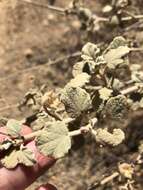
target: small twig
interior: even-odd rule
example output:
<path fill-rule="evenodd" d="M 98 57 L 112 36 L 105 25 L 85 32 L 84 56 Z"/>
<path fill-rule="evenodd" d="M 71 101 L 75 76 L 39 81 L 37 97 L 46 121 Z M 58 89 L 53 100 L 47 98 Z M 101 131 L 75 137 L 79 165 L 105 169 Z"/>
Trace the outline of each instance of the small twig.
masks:
<path fill-rule="evenodd" d="M 109 22 L 109 19 L 104 17 L 97 16 L 96 14 L 93 14 L 94 19 L 95 17 L 96 22 Z"/>
<path fill-rule="evenodd" d="M 102 185 L 104 185 L 115 178 L 119 176 L 119 173 L 118 172 L 114 172 L 113 174 L 103 179 L 100 183 Z"/>
<path fill-rule="evenodd" d="M 76 136 L 81 134 L 85 134 L 86 133 L 91 132 L 91 133 L 96 135 L 96 132 L 93 128 L 91 123 L 87 124 L 86 126 L 84 126 L 77 130 L 71 131 L 69 133 L 70 138 L 71 137 Z M 96 119 L 94 122 L 94 126 L 97 122 L 97 121 Z"/>
<path fill-rule="evenodd" d="M 59 114 L 52 110 L 47 108 L 48 107 L 44 106 L 44 109 L 46 113 L 57 120 L 58 120 L 62 121 L 63 120 Z"/>
<path fill-rule="evenodd" d="M 14 105 L 9 105 L 0 109 L 0 112 L 3 112 L 9 109 L 18 108 L 19 106 L 19 104 L 12 104 Z"/>
<path fill-rule="evenodd" d="M 125 95 L 129 94 L 133 92 L 135 92 L 139 89 L 138 86 L 132 86 L 128 88 L 121 91 L 121 94 Z"/>
<path fill-rule="evenodd" d="M 135 29 L 140 29 L 141 26 L 143 22 L 143 20 L 138 20 L 140 21 L 136 22 L 129 26 L 124 29 L 126 31 L 132 30 Z"/>
<path fill-rule="evenodd" d="M 25 135 L 23 136 L 24 142 L 26 142 L 36 139 L 34 138 L 42 134 L 43 130 L 39 130 L 34 132 L 33 132 L 27 135 Z"/>
<path fill-rule="evenodd" d="M 21 0 L 21 2 L 33 5 L 39 7 L 48 9 L 54 11 L 58 12 L 62 14 L 65 14 L 66 10 L 62 8 L 50 5 L 45 5 L 38 3 L 33 2 L 28 0 Z"/>
<path fill-rule="evenodd" d="M 43 133 L 43 130 L 39 130 L 37 131 L 36 131 L 27 135 L 25 135 L 23 136 L 24 142 L 27 142 L 35 139 L 35 138 Z M 74 130 L 76 131 L 69 132 L 69 135 L 70 137 L 80 135 L 81 134 L 81 130 Z"/>
<path fill-rule="evenodd" d="M 69 132 L 69 136 L 71 137 L 80 135 L 81 134 L 89 132 L 91 130 L 91 126 L 89 125 L 85 126 L 80 128 L 80 129 L 72 131 Z"/>
<path fill-rule="evenodd" d="M 123 10 L 122 13 L 124 13 L 133 18 L 135 18 L 135 15 L 132 13 L 126 10 Z"/>
<path fill-rule="evenodd" d="M 134 15 L 134 17 L 130 16 L 124 17 L 121 18 L 121 21 L 128 21 L 136 19 L 137 20 L 143 19 L 143 15 Z"/>
<path fill-rule="evenodd" d="M 141 48 L 131 48 L 131 51 L 143 51 L 143 47 L 139 47 Z"/>
<path fill-rule="evenodd" d="M 115 76 L 112 76 L 111 83 L 110 82 L 111 87 L 113 87 Z"/>
<path fill-rule="evenodd" d="M 85 126 L 84 126 L 77 130 L 71 131 L 69 133 L 70 138 L 71 137 L 81 135 L 79 134 L 84 134 L 90 132 L 91 130 L 91 125 L 89 124 Z M 43 130 L 39 130 L 30 134 L 26 135 L 23 136 L 25 142 L 26 141 L 27 143 L 27 141 L 31 141 L 32 140 L 36 137 L 42 134 L 43 132 Z M 73 120 L 70 118 L 66 121 L 70 122 Z"/>
<path fill-rule="evenodd" d="M 22 0 L 22 2 L 30 4 L 36 6 L 43 8 L 49 9 L 55 11 L 59 12 L 63 14 L 64 14 L 66 13 L 66 9 L 59 7 L 49 5 L 45 5 L 38 3 L 33 2 L 29 0 Z M 138 19 L 136 20 L 143 19 L 143 15 L 134 15 L 130 13 L 127 14 L 129 14 L 132 16 L 129 16 L 121 18 L 121 21 L 129 21 L 133 19 Z M 104 17 L 100 17 L 96 15 L 95 16 L 97 20 L 98 18 L 98 21 L 102 21 L 105 22 L 109 21 L 109 19 Z"/>
<path fill-rule="evenodd" d="M 49 9 L 50 10 L 55 11 L 62 14 L 62 15 L 66 15 L 67 11 L 68 10 L 60 7 L 58 7 L 49 5 L 45 5 L 38 3 L 33 2 L 28 0 L 22 0 L 22 2 L 36 6 L 43 8 Z M 127 21 L 134 20 L 138 20 L 143 19 L 143 15 L 133 15 L 130 13 L 131 16 L 123 17 L 122 16 L 121 21 L 125 22 Z M 97 22 L 110 22 L 110 19 L 109 18 L 97 16 L 96 14 L 93 14 L 93 18 L 94 16 L 96 21 L 97 19 Z M 69 11 L 68 13 L 70 13 Z"/>
<path fill-rule="evenodd" d="M 103 87 L 101 86 L 85 86 L 86 91 L 87 90 L 96 91 L 101 89 Z"/>
<path fill-rule="evenodd" d="M 15 72 L 11 74 L 6 77 L 2 78 L 0 78 L 0 82 L 4 82 L 3 81 L 11 79 L 17 75 L 21 75 L 25 73 L 30 72 L 34 70 L 37 70 L 45 67 L 46 66 L 50 66 L 61 62 L 66 59 L 77 57 L 81 55 L 81 52 L 77 52 L 73 53 L 69 55 L 63 56 L 52 61 L 50 61 L 42 65 L 37 65 L 23 70 Z"/>

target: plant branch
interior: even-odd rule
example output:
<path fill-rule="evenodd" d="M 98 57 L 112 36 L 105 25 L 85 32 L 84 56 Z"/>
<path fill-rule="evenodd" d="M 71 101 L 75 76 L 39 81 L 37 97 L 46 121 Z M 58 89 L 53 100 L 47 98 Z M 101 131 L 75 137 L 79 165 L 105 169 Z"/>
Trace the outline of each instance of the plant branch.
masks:
<path fill-rule="evenodd" d="M 28 0 L 22 0 L 23 3 L 31 4 L 32 5 L 43 8 L 58 12 L 58 13 L 65 14 L 66 10 L 63 8 L 58 7 L 50 5 L 45 5 L 38 3 L 33 2 Z"/>
<path fill-rule="evenodd" d="M 132 86 L 128 88 L 121 91 L 121 94 L 125 95 L 129 94 L 133 92 L 135 92 L 139 89 L 138 86 Z"/>
<path fill-rule="evenodd" d="M 27 142 L 33 140 L 34 140 L 34 138 L 42 134 L 43 130 L 40 130 L 33 132 L 27 135 L 25 135 L 23 136 L 24 140 L 24 143 L 26 141 Z"/>
<path fill-rule="evenodd" d="M 48 107 L 44 106 L 44 109 L 47 114 L 53 117 L 57 120 L 63 121 L 61 120 L 63 120 L 61 116 L 59 114 L 52 110 L 47 108 Z"/>
<path fill-rule="evenodd" d="M 46 66 L 50 66 L 61 62 L 65 60 L 66 59 L 68 59 L 80 56 L 81 54 L 81 52 L 77 51 L 77 52 L 64 56 L 62 56 L 54 60 L 50 60 L 50 61 L 42 65 L 38 65 L 22 70 L 15 72 L 11 74 L 6 77 L 2 78 L 0 78 L 0 82 L 4 82 L 3 81 L 11 79 L 17 75 L 21 75 L 25 73 L 40 69 L 45 67 Z"/>
<path fill-rule="evenodd" d="M 143 15 L 135 15 L 133 16 L 129 16 L 121 18 L 121 21 L 128 21 L 136 19 L 137 20 L 143 19 Z"/>
<path fill-rule="evenodd" d="M 113 174 L 103 179 L 100 183 L 102 185 L 104 185 L 115 178 L 119 176 L 119 173 L 118 172 L 114 172 Z"/>
<path fill-rule="evenodd" d="M 67 13 L 67 9 L 66 9 L 59 7 L 49 5 L 45 5 L 38 3 L 33 2 L 30 0 L 22 0 L 22 2 L 33 5 L 38 7 L 45 8 L 50 10 L 55 11 L 62 14 L 63 15 L 65 15 Z M 143 15 L 133 15 L 130 13 L 131 16 L 122 17 L 121 20 L 122 21 L 124 22 L 132 20 L 138 20 L 143 19 Z M 97 22 L 110 22 L 110 19 L 109 18 L 97 16 L 96 14 L 93 14 L 93 16 Z M 69 11 L 68 13 L 70 13 Z"/>
<path fill-rule="evenodd" d="M 89 132 L 90 130 L 91 132 L 91 125 L 89 124 L 85 126 L 84 126 L 77 130 L 71 131 L 69 133 L 70 138 L 71 137 L 81 135 L 79 134 L 84 134 Z"/>
<path fill-rule="evenodd" d="M 143 47 L 139 47 L 141 48 L 131 48 L 131 51 L 143 51 Z"/>
<path fill-rule="evenodd" d="M 91 131 L 92 129 L 91 125 L 89 124 L 85 126 L 84 126 L 77 130 L 71 131 L 69 133 L 70 138 L 71 137 L 80 135 L 81 134 L 85 134 Z M 43 132 L 43 130 L 40 130 L 36 131 L 27 135 L 24 135 L 23 137 L 25 142 L 26 140 L 26 142 L 29 141 L 34 140 L 34 138 L 42 134 Z M 66 121 L 69 122 L 74 121 L 70 118 Z"/>
<path fill-rule="evenodd" d="M 0 108 L 0 113 L 10 109 L 17 108 L 19 107 L 19 104 L 12 104 L 14 105 L 9 105 L 2 108 Z"/>

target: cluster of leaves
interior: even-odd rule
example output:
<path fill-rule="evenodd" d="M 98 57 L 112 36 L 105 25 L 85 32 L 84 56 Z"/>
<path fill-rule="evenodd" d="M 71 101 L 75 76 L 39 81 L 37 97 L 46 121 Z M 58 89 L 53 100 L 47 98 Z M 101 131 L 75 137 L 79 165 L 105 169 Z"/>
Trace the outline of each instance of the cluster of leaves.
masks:
<path fill-rule="evenodd" d="M 31 140 L 35 140 L 38 150 L 43 154 L 47 156 L 52 156 L 56 158 L 61 158 L 68 152 L 72 145 L 72 137 L 76 135 L 90 133 L 92 138 L 94 138 L 98 144 L 114 146 L 117 146 L 125 140 L 125 134 L 121 126 L 110 128 L 110 121 L 120 124 L 128 115 L 131 110 L 139 109 L 143 107 L 143 73 L 140 69 L 140 66 L 136 64 L 131 65 L 129 61 L 128 55 L 132 50 L 132 48 L 128 47 L 126 40 L 120 36 L 114 39 L 104 51 L 101 51 L 97 45 L 90 43 L 85 44 L 81 52 L 81 61 L 76 63 L 73 67 L 73 77 L 65 87 L 56 91 L 51 91 L 45 92 L 43 90 L 33 90 L 27 93 L 23 105 L 31 107 L 36 116 L 33 122 L 33 128 L 35 131 L 29 135 L 23 135 L 21 131 L 24 123 L 14 120 L 9 120 L 6 125 L 5 137 L 0 143 L 0 152 L 4 155 L 1 160 L 2 165 L 8 168 L 13 168 L 19 164 L 23 164 L 27 166 L 33 165 L 36 161 L 36 157 L 32 151 L 28 147 L 28 142 Z M 133 97 L 135 92 L 139 97 L 137 100 Z"/>

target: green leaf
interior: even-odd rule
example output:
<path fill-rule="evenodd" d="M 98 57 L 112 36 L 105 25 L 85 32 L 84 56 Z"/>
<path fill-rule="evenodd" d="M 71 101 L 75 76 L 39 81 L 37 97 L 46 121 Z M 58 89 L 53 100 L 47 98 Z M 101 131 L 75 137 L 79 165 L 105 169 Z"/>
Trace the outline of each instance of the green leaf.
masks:
<path fill-rule="evenodd" d="M 100 99 L 101 98 L 103 100 L 108 100 L 112 94 L 113 90 L 109 89 L 105 87 L 99 90 Z"/>
<path fill-rule="evenodd" d="M 126 64 L 124 57 L 130 52 L 130 48 L 126 46 L 122 46 L 118 47 L 119 48 L 109 50 L 104 56 L 105 60 L 107 63 L 108 68 L 113 69 L 115 69 L 117 66 Z"/>
<path fill-rule="evenodd" d="M 72 87 L 82 87 L 86 84 L 89 83 L 90 77 L 91 76 L 86 73 L 82 73 L 78 75 L 73 79 L 71 79 L 69 83 L 67 85 L 71 86 Z"/>
<path fill-rule="evenodd" d="M 98 46 L 92 43 L 88 42 L 87 45 L 86 43 L 82 49 L 82 56 L 81 56 L 84 60 L 88 60 L 93 59 L 95 60 L 100 52 L 100 49 L 97 47 Z"/>
<path fill-rule="evenodd" d="M 107 117 L 114 120 L 114 119 L 117 120 L 122 119 L 126 117 L 129 110 L 129 105 L 127 101 L 127 98 L 123 95 L 118 95 L 114 97 L 112 97 L 108 100 L 104 109 L 105 109 L 105 113 L 106 117 Z"/>
<path fill-rule="evenodd" d="M 57 121 L 50 125 L 37 137 L 36 142 L 38 148 L 40 152 L 46 156 L 52 156 L 55 158 L 59 158 L 64 156 L 68 152 L 71 147 L 71 139 L 69 136 L 68 129 L 65 123 L 61 121 Z"/>
<path fill-rule="evenodd" d="M 106 62 L 104 58 L 104 56 L 98 56 L 95 63 L 95 66 L 98 66 L 106 64 Z"/>
<path fill-rule="evenodd" d="M 11 169 L 15 168 L 18 164 L 22 164 L 26 166 L 30 166 L 29 167 L 34 165 L 36 162 L 33 152 L 25 147 L 21 147 L 20 150 L 16 150 L 16 149 L 13 150 L 1 160 L 2 165 L 8 169 Z"/>
<path fill-rule="evenodd" d="M 81 61 L 82 62 L 76 62 L 78 63 L 74 64 L 72 72 L 73 76 L 75 77 L 80 74 L 83 73 L 83 69 L 85 65 L 85 62 Z"/>
<path fill-rule="evenodd" d="M 75 64 L 73 67 L 73 69 L 72 73 L 74 77 L 75 77 L 80 74 L 85 73 L 90 74 L 94 72 L 96 64 L 96 62 L 92 60 L 92 58 L 89 60 L 84 60 Z"/>
<path fill-rule="evenodd" d="M 111 43 L 109 45 L 105 51 L 107 52 L 107 51 L 112 49 L 116 49 L 121 46 L 126 46 L 127 44 L 126 39 L 121 36 L 116 36 L 118 37 L 115 37 Z"/>
<path fill-rule="evenodd" d="M 21 122 L 14 119 L 10 119 L 10 121 L 9 119 L 6 125 L 7 132 L 10 136 L 14 137 L 18 137 L 20 134 L 20 132 L 22 128 L 22 123 Z"/>
<path fill-rule="evenodd" d="M 79 87 L 74 87 L 66 86 L 63 91 L 60 98 L 61 98 L 61 100 L 64 104 L 67 112 L 70 116 L 71 117 L 77 117 L 79 116 L 84 112 L 90 109 L 91 107 L 91 99 L 89 94 L 83 89 Z"/>

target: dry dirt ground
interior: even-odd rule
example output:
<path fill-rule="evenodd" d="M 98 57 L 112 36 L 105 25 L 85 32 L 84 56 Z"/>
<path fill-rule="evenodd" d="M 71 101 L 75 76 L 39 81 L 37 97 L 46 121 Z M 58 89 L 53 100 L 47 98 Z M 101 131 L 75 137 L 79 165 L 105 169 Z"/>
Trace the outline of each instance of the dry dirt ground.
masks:
<path fill-rule="evenodd" d="M 71 75 L 71 65 L 74 63 L 75 59 L 65 60 L 56 65 L 48 66 L 49 61 L 80 50 L 81 46 L 80 41 L 82 37 L 79 28 L 79 22 L 74 17 L 65 18 L 64 16 L 48 10 L 26 4 L 18 0 L 1 0 L 0 3 L 0 112 L 1 116 L 20 119 L 26 116 L 28 112 L 20 112 L 15 105 L 20 101 L 21 101 L 24 95 L 31 87 L 40 86 L 46 83 L 49 89 L 63 86 Z M 108 168 L 118 156 L 107 150 L 103 154 L 102 150 L 96 148 L 94 143 L 90 141 L 86 142 L 87 146 L 83 146 L 85 140 L 82 138 L 76 142 L 81 145 L 80 151 L 76 146 L 74 151 L 69 156 L 60 161 L 48 172 L 37 181 L 29 188 L 26 190 L 33 190 L 40 184 L 47 181 L 54 184 L 60 190 L 87 190 L 90 185 L 96 180 L 101 178 L 102 174 L 106 172 L 113 173 Z M 135 31 L 124 31 L 120 29 L 112 31 L 109 27 L 106 31 L 101 31 L 100 36 L 94 36 L 92 40 L 96 42 L 108 42 L 111 38 L 117 34 L 123 34 L 130 39 L 134 39 L 140 46 L 143 45 L 143 30 Z M 86 0 L 87 5 L 92 7 L 95 12 L 101 13 L 102 4 L 107 1 L 93 0 Z M 143 64 L 143 54 L 141 52 L 131 56 L 131 61 L 135 61 L 138 63 Z M 64 7 L 69 4 L 70 0 L 57 0 L 56 5 L 62 7 Z M 117 185 L 113 188 L 109 187 L 100 187 L 95 189 L 118 190 Z M 135 11 L 138 12 L 142 10 L 137 6 L 136 1 L 133 1 Z M 46 4 L 48 0 L 38 0 L 35 2 L 41 2 Z M 142 189 L 143 185 L 139 185 L 138 189 Z M 108 157 L 107 161 L 103 162 L 107 157 Z M 129 154 L 127 158 L 131 158 Z"/>

